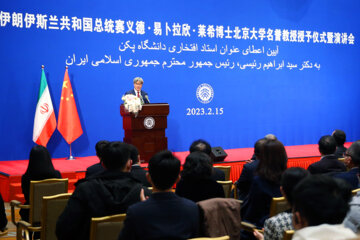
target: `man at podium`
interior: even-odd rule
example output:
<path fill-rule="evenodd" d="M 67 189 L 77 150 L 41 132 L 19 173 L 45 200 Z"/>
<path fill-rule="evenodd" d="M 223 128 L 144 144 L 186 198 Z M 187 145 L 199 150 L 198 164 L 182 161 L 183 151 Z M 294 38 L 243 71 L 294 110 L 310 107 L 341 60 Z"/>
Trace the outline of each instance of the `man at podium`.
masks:
<path fill-rule="evenodd" d="M 148 95 L 145 91 L 141 90 L 144 82 L 142 78 L 140 77 L 135 77 L 133 81 L 134 85 L 134 89 L 129 91 L 125 93 L 125 95 L 130 94 L 134 95 L 140 98 L 142 102 L 142 103 L 149 104 L 150 102 L 148 96 Z"/>

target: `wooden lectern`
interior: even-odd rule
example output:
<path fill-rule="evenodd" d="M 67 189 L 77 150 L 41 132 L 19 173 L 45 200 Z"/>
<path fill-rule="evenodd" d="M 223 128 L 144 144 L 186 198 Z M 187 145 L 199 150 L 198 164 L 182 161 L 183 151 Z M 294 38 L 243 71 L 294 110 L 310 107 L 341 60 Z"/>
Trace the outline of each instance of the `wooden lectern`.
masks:
<path fill-rule="evenodd" d="M 140 159 L 148 162 L 153 155 L 158 152 L 167 149 L 167 139 L 165 135 L 165 130 L 167 127 L 167 116 L 169 113 L 169 104 L 160 103 L 158 104 L 147 104 L 143 105 L 141 110 L 136 117 L 133 113 L 128 113 L 125 109 L 123 103 L 120 107 L 120 113 L 123 118 L 123 127 L 125 134 L 123 141 L 127 143 L 131 144 L 137 147 L 140 155 Z"/>

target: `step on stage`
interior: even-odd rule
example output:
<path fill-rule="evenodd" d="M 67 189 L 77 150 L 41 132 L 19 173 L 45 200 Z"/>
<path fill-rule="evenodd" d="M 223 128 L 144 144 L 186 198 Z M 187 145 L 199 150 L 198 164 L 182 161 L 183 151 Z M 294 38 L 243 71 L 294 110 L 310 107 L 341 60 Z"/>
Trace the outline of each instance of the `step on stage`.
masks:
<path fill-rule="evenodd" d="M 0 191 L 5 201 L 7 202 L 14 199 L 22 201 L 24 200 L 21 188 L 21 177 L 25 172 L 28 164 L 28 160 L 17 160 L 15 161 L 0 161 Z M 62 178 L 69 178 L 69 192 L 74 191 L 74 184 L 80 179 L 85 177 L 86 168 L 96 163 L 100 160 L 95 156 L 91 156 L 87 157 L 78 157 L 74 160 L 66 160 L 65 158 L 57 159 L 53 159 L 54 168 L 61 172 Z M 310 145 L 286 146 L 286 150 L 288 155 L 288 167 L 298 167 L 307 168 L 310 164 L 319 160 L 320 155 L 318 149 L 318 145 L 314 144 Z M 250 159 L 253 153 L 253 148 L 240 148 L 238 149 L 230 149 L 224 150 L 228 155 L 224 162 L 215 163 L 215 165 L 228 165 L 232 167 L 230 177 L 231 181 L 236 181 L 239 177 L 246 160 Z M 180 159 L 182 164 L 185 162 L 185 159 L 189 152 L 175 152 L 174 154 Z M 344 146 L 349 147 L 351 143 L 348 143 Z M 141 165 L 146 167 L 146 163 Z"/>

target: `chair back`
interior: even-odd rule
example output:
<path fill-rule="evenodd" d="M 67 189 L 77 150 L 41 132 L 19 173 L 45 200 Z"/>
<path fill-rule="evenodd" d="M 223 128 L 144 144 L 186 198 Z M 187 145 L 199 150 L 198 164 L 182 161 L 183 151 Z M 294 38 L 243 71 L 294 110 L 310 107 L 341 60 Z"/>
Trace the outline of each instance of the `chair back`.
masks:
<path fill-rule="evenodd" d="M 359 188 L 352 190 L 352 196 L 358 195 L 357 194 L 360 190 L 360 188 Z"/>
<path fill-rule="evenodd" d="M 213 167 L 219 169 L 224 172 L 225 176 L 225 181 L 231 180 L 230 179 L 231 166 L 215 166 Z"/>
<path fill-rule="evenodd" d="M 90 236 L 90 240 L 117 240 L 120 233 L 123 227 L 123 223 L 126 217 L 126 214 L 118 214 L 116 215 L 108 216 L 96 218 L 92 218 L 91 221 Z"/>
<path fill-rule="evenodd" d="M 50 196 L 62 193 L 68 193 L 68 178 L 64 179 L 48 179 L 37 181 L 30 181 L 30 190 L 29 203 L 30 207 L 29 220 L 29 224 L 33 225 L 37 223 L 40 223 L 41 219 L 41 215 L 42 201 L 44 196 Z"/>
<path fill-rule="evenodd" d="M 217 183 L 221 184 L 223 188 L 225 195 L 226 198 L 230 198 L 231 194 L 231 192 L 233 185 L 232 181 L 217 181 Z"/>
<path fill-rule="evenodd" d="M 227 236 L 217 237 L 212 237 L 214 238 L 208 237 L 202 237 L 187 239 L 190 240 L 230 240 L 230 238 L 227 234 Z"/>
<path fill-rule="evenodd" d="M 56 240 L 57 238 L 55 234 L 56 224 L 57 221 L 59 217 L 65 208 L 67 204 L 68 200 L 72 194 L 70 193 L 62 193 L 64 194 L 60 194 L 52 196 L 44 196 L 43 199 L 42 212 L 42 216 L 41 225 L 42 223 L 41 238 L 43 240 Z"/>
<path fill-rule="evenodd" d="M 291 240 L 293 236 L 295 231 L 293 230 L 285 230 L 283 236 L 283 240 Z"/>
<path fill-rule="evenodd" d="M 270 212 L 269 217 L 271 217 L 277 215 L 279 213 L 286 211 L 290 209 L 290 206 L 284 197 L 279 197 L 277 198 L 273 198 L 271 204 L 270 208 Z"/>

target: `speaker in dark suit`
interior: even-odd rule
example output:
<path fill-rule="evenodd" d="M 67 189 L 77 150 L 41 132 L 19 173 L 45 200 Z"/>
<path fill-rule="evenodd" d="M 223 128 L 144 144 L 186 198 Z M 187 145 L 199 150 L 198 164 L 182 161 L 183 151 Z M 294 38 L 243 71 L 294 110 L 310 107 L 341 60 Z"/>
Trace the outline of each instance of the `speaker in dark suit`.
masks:
<path fill-rule="evenodd" d="M 139 77 L 135 77 L 133 81 L 134 85 L 134 89 L 131 90 L 126 92 L 125 95 L 132 94 L 130 95 L 134 95 L 140 98 L 143 103 L 148 104 L 150 103 L 148 95 L 145 91 L 141 90 L 143 85 L 143 79 Z"/>

